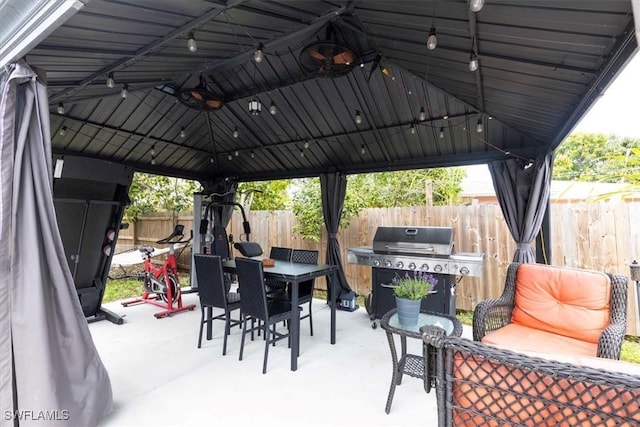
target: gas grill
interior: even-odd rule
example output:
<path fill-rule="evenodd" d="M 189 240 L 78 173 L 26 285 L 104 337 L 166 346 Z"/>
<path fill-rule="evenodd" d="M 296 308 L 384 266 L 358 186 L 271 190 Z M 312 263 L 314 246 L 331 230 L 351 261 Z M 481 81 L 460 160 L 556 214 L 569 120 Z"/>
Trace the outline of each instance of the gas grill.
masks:
<path fill-rule="evenodd" d="M 377 227 L 372 246 L 351 248 L 347 249 L 347 262 L 356 264 L 372 266 L 372 287 L 368 308 L 372 320 L 379 319 L 389 310 L 395 307 L 392 282 L 393 278 L 406 272 L 420 271 L 431 273 L 438 281 L 435 294 L 422 301 L 422 309 L 455 316 L 455 295 L 456 277 L 473 276 L 478 277 L 482 275 L 482 267 L 483 253 L 454 253 L 453 229 L 449 227 Z"/>

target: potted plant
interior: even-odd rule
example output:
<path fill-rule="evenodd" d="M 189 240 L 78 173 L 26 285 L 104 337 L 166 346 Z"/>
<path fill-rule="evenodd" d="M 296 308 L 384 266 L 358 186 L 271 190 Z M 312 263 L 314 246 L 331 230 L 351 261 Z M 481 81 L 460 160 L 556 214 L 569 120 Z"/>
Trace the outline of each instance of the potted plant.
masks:
<path fill-rule="evenodd" d="M 397 274 L 392 281 L 396 301 L 397 313 L 400 324 L 404 326 L 413 326 L 417 325 L 420 309 L 422 299 L 426 298 L 429 294 L 437 292 L 434 289 L 437 283 L 437 279 L 431 274 L 420 271 L 415 271 L 411 273 L 407 271 L 402 275 Z"/>

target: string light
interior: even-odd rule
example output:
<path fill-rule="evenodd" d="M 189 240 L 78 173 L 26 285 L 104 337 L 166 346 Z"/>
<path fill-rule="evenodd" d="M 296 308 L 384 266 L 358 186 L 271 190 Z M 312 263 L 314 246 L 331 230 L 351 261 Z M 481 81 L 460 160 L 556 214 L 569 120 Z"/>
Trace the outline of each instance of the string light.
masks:
<path fill-rule="evenodd" d="M 416 132 L 415 125 L 413 124 L 412 123 L 410 129 L 412 134 L 415 134 Z"/>
<path fill-rule="evenodd" d="M 64 136 L 66 135 L 67 127 L 65 126 L 63 126 L 60 130 L 59 132 L 60 136 Z"/>
<path fill-rule="evenodd" d="M 366 150 L 364 144 L 362 144 L 360 148 L 360 150 L 361 154 L 365 154 Z"/>
<path fill-rule="evenodd" d="M 197 50 L 197 44 L 193 32 L 189 32 L 188 35 L 187 47 L 190 52 L 196 52 Z"/>
<path fill-rule="evenodd" d="M 186 134 L 185 129 L 184 127 L 181 127 L 180 136 L 181 138 L 185 138 Z"/>
<path fill-rule="evenodd" d="M 232 133 L 233 137 L 234 138 L 238 138 L 239 136 L 239 132 L 237 126 L 235 129 L 234 127 L 233 134 Z"/>
<path fill-rule="evenodd" d="M 473 51 L 470 56 L 469 66 L 469 70 L 472 72 L 475 72 L 478 68 L 478 60 L 477 56 Z"/>
<path fill-rule="evenodd" d="M 277 112 L 277 108 L 275 102 L 272 101 L 269 108 L 269 111 L 271 115 L 275 115 Z"/>
<path fill-rule="evenodd" d="M 112 72 L 110 72 L 106 81 L 106 85 L 108 88 L 112 88 L 115 86 L 114 73 Z"/>
<path fill-rule="evenodd" d="M 63 103 L 61 102 L 60 101 L 57 107 L 57 113 L 62 115 L 65 114 L 65 108 Z"/>
<path fill-rule="evenodd" d="M 435 27 L 432 26 L 430 30 L 429 35 L 427 41 L 427 48 L 430 50 L 434 50 L 437 46 L 437 39 Z"/>
<path fill-rule="evenodd" d="M 229 161 L 233 160 L 233 156 L 230 154 L 229 153 L 228 157 L 227 157 Z"/>
<path fill-rule="evenodd" d="M 155 145 L 153 145 L 150 151 L 151 156 L 155 156 L 156 152 L 155 154 Z"/>
<path fill-rule="evenodd" d="M 419 116 L 419 120 L 421 121 L 425 121 L 426 119 L 426 113 L 424 107 L 421 107 L 420 109 Z"/>
<path fill-rule="evenodd" d="M 300 149 L 300 155 L 301 157 L 305 157 L 304 150 L 302 149 Z"/>
<path fill-rule="evenodd" d="M 309 143 L 310 142 L 306 141 L 304 143 L 304 148 L 307 149 L 309 148 Z"/>
<path fill-rule="evenodd" d="M 483 8 L 484 4 L 484 0 L 470 0 L 469 3 L 469 7 L 472 12 L 478 12 Z"/>
<path fill-rule="evenodd" d="M 234 153 L 234 154 L 237 158 L 239 155 L 239 151 L 236 150 Z"/>
<path fill-rule="evenodd" d="M 362 122 L 362 118 L 361 114 L 359 110 L 356 110 L 355 117 L 355 123 L 357 124 L 361 124 Z"/>
<path fill-rule="evenodd" d="M 256 63 L 260 63 L 262 62 L 264 58 L 264 54 L 263 50 L 264 46 L 261 44 L 260 44 L 254 53 L 254 60 Z"/>
<path fill-rule="evenodd" d="M 483 125 L 482 120 L 480 117 L 477 122 L 476 128 L 476 132 L 478 133 L 482 133 L 483 131 Z"/>
<path fill-rule="evenodd" d="M 215 161 L 213 157 L 211 155 L 210 159 L 210 163 L 213 164 Z"/>
<path fill-rule="evenodd" d="M 120 94 L 123 99 L 125 99 L 127 98 L 129 89 L 127 84 L 125 84 L 122 89 Z"/>
<path fill-rule="evenodd" d="M 441 139 L 444 138 L 445 134 L 444 133 L 444 129 L 445 128 L 441 127 L 439 132 L 439 136 Z"/>
<path fill-rule="evenodd" d="M 255 158 L 255 154 L 254 151 L 251 151 L 250 154 L 250 156 L 252 159 Z"/>

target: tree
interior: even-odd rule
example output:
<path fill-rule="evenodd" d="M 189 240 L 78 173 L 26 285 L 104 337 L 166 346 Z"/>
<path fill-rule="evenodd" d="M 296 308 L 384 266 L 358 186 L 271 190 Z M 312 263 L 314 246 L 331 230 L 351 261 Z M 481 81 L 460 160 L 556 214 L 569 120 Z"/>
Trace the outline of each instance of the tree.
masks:
<path fill-rule="evenodd" d="M 248 210 L 280 210 L 287 209 L 290 205 L 291 199 L 288 193 L 288 189 L 292 180 L 275 180 L 271 181 L 244 182 L 239 184 L 237 193 L 241 196 L 237 200 Z"/>
<path fill-rule="evenodd" d="M 637 152 L 640 147 L 640 139 L 621 138 L 614 135 L 573 133 L 556 150 L 553 172 L 553 179 L 616 183 L 623 182 L 629 182 L 638 183 L 638 180 L 634 180 L 633 176 L 638 174 L 638 167 L 640 163 Z"/>
<path fill-rule="evenodd" d="M 201 190 L 200 184 L 196 182 L 177 178 L 141 173 L 135 173 L 129 191 L 129 196 L 130 202 L 125 211 L 124 217 L 126 221 L 135 221 L 139 216 L 144 214 L 163 211 L 170 212 L 175 215 L 179 212 L 188 211 L 192 209 L 193 205 L 193 193 Z"/>
<path fill-rule="evenodd" d="M 438 169 L 428 169 L 353 175 L 348 176 L 348 181 L 341 223 L 341 227 L 348 226 L 352 218 L 358 215 L 361 210 L 366 208 L 385 207 L 420 206 L 425 204 L 426 198 L 426 182 L 433 182 L 433 204 L 438 205 L 453 204 L 459 202 L 459 195 L 462 190 L 460 184 L 465 175 L 464 168 L 440 168 Z M 319 178 L 296 181 L 292 204 L 292 208 L 298 223 L 293 231 L 300 232 L 304 239 L 319 241 L 324 222 L 322 212 Z"/>

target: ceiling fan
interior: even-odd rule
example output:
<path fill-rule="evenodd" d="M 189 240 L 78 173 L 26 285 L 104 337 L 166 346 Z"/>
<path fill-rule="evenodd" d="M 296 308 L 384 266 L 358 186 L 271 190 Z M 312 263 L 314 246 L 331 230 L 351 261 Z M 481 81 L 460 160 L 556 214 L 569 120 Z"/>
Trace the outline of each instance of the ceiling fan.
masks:
<path fill-rule="evenodd" d="M 220 109 L 224 104 L 223 100 L 218 96 L 207 88 L 206 82 L 204 77 L 200 76 L 199 84 L 193 88 L 182 89 L 179 94 L 178 97 L 181 103 L 191 108 L 201 110 L 212 111 Z"/>
<path fill-rule="evenodd" d="M 303 48 L 299 56 L 299 60 L 302 67 L 306 72 L 315 74 L 322 77 L 338 77 L 349 73 L 353 68 L 357 60 L 357 56 L 352 49 L 336 40 L 335 36 L 335 32 L 332 25 L 328 25 L 325 40 L 316 41 L 309 44 Z"/>

